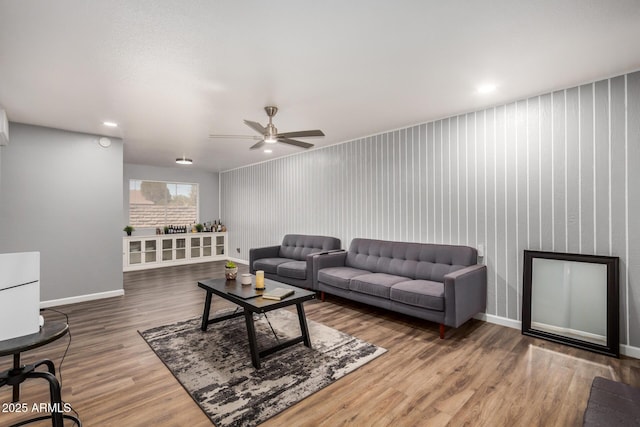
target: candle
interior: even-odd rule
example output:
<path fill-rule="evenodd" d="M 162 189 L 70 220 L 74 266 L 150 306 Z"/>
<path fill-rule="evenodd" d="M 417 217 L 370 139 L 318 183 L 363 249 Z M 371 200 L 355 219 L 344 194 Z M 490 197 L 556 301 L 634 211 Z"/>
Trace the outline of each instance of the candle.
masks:
<path fill-rule="evenodd" d="M 260 270 L 256 271 L 256 289 L 263 289 L 265 288 L 264 281 L 264 272 L 263 270 Z"/>

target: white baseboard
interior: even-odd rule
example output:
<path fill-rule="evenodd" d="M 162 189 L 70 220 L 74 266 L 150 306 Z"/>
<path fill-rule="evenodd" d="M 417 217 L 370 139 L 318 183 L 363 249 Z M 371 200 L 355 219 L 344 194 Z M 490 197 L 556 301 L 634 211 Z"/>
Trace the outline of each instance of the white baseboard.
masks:
<path fill-rule="evenodd" d="M 495 324 L 521 330 L 522 328 L 522 322 L 497 316 L 484 313 L 479 313 L 473 318 Z M 640 359 L 640 347 L 636 347 L 623 344 L 620 344 L 620 354 L 626 356 L 638 359 Z"/>
<path fill-rule="evenodd" d="M 53 300 L 43 301 L 40 302 L 40 308 L 45 308 L 77 303 L 82 302 L 101 299 L 122 296 L 124 295 L 124 289 L 117 290 L 83 295 Z"/>
<path fill-rule="evenodd" d="M 630 346 L 622 344 L 620 346 L 620 354 L 630 357 L 638 359 L 640 359 L 640 348 L 638 347 Z"/>
<path fill-rule="evenodd" d="M 519 321 L 497 316 L 484 313 L 480 313 L 476 315 L 475 314 L 474 318 L 485 321 L 489 323 L 497 324 L 499 325 L 521 330 L 521 322 Z"/>

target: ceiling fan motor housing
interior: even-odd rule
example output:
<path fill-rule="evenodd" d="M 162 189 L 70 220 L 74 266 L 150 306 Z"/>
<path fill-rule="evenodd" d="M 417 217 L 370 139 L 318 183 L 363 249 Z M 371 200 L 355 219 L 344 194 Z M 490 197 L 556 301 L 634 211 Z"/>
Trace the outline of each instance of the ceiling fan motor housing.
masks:
<path fill-rule="evenodd" d="M 264 141 L 267 143 L 276 143 L 277 141 L 277 128 L 271 123 L 269 123 L 266 127 L 266 132 L 264 136 Z"/>
<path fill-rule="evenodd" d="M 272 118 L 277 113 L 278 109 L 277 107 L 273 106 L 267 106 L 266 105 L 265 110 L 269 118 Z"/>

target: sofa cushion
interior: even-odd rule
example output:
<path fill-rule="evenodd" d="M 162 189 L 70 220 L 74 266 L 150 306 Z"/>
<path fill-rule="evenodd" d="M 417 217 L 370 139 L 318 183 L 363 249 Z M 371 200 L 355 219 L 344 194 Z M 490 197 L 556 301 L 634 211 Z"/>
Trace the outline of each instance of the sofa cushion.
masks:
<path fill-rule="evenodd" d="M 318 281 L 328 285 L 347 290 L 349 289 L 349 283 L 352 278 L 355 277 L 368 274 L 368 271 L 346 267 L 330 267 L 328 268 L 324 268 L 318 271 Z"/>
<path fill-rule="evenodd" d="M 431 310 L 444 311 L 444 283 L 425 280 L 410 280 L 404 281 L 394 284 L 390 290 L 390 299 L 399 302 L 418 307 L 426 308 Z"/>
<path fill-rule="evenodd" d="M 284 236 L 279 252 L 279 256 L 285 258 L 289 258 L 293 260 L 305 260 L 309 254 L 330 250 L 340 249 L 341 243 L 339 239 L 333 237 L 323 236 L 289 234 Z"/>
<path fill-rule="evenodd" d="M 262 258 L 255 261 L 253 266 L 255 270 L 262 270 L 266 272 L 266 273 L 277 274 L 277 267 L 281 264 L 291 262 L 291 259 L 285 258 Z"/>
<path fill-rule="evenodd" d="M 349 289 L 355 292 L 363 293 L 383 298 L 389 299 L 390 295 L 390 290 L 393 285 L 402 281 L 406 281 L 406 277 L 391 275 L 384 273 L 371 273 L 369 274 L 360 275 L 351 279 L 349 286 Z"/>
<path fill-rule="evenodd" d="M 303 280 L 306 279 L 307 271 L 307 261 L 290 261 L 277 265 L 277 274 L 280 276 L 299 279 Z"/>

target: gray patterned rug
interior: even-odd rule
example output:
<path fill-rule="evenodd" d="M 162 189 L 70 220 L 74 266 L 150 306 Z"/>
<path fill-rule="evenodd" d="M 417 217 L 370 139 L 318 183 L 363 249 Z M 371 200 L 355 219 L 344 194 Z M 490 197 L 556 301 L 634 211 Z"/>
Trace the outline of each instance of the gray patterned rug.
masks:
<path fill-rule="evenodd" d="M 257 425 L 386 352 L 384 349 L 318 323 L 308 320 L 313 350 L 299 344 L 271 355 L 261 360 L 262 369 L 257 370 L 252 367 L 244 316 L 209 325 L 207 332 L 200 331 L 200 318 L 193 319 L 144 331 L 140 334 L 217 427 Z M 268 313 L 268 318 L 281 341 L 300 335 L 297 315 L 286 310 L 277 310 Z M 277 341 L 263 316 L 254 316 L 259 348 L 274 345 Z"/>

